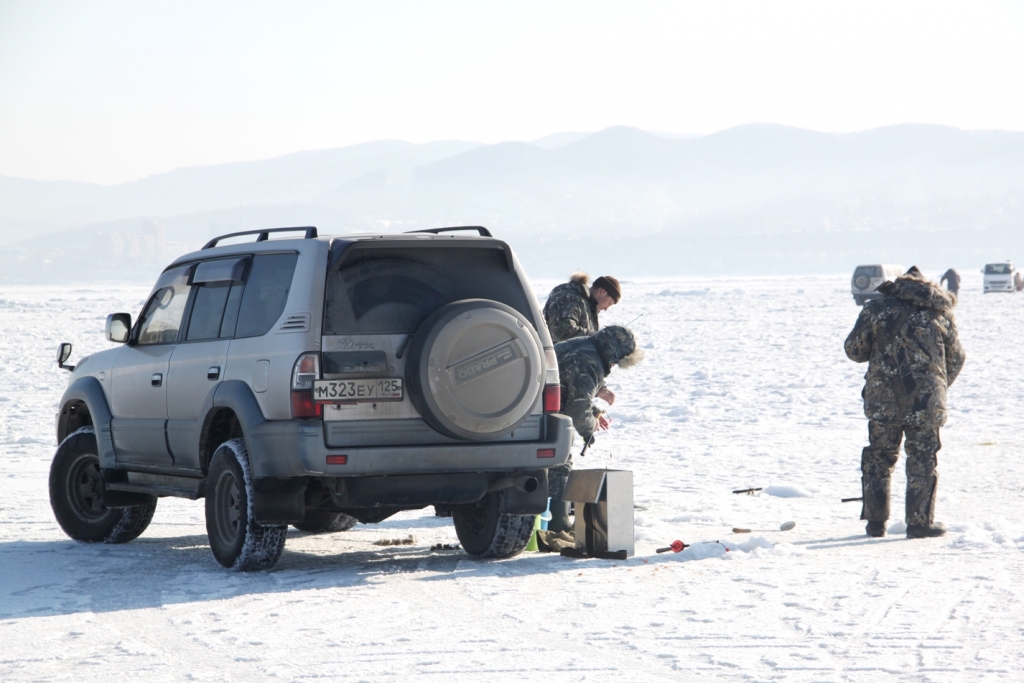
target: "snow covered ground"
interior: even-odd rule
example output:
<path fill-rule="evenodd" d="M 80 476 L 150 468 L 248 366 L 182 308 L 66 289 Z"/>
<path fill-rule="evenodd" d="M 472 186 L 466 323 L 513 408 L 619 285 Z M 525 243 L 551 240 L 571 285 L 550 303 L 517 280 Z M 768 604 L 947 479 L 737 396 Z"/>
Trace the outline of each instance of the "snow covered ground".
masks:
<path fill-rule="evenodd" d="M 478 561 L 459 551 L 430 551 L 431 544 L 458 542 L 450 523 L 428 509 L 326 537 L 290 531 L 284 555 L 274 571 L 244 575 L 222 570 L 206 546 L 202 503 L 162 498 L 152 525 L 138 541 L 118 546 L 77 544 L 62 534 L 49 509 L 46 477 L 54 445 L 53 416 L 68 377 L 52 361 L 58 341 L 73 341 L 77 358 L 106 346 L 101 329 L 107 312 L 137 311 L 149 286 L 4 287 L 0 303 L 0 681 L 407 681 L 547 680 L 552 681 L 1024 681 L 1024 418 L 1024 295 L 981 295 L 980 275 L 967 273 L 957 314 L 968 364 L 950 393 L 951 415 L 942 435 L 938 515 L 951 529 L 942 539 L 907 541 L 902 534 L 902 458 L 893 484 L 895 517 L 888 538 L 867 539 L 857 505 L 839 499 L 859 495 L 859 454 L 867 435 L 859 397 L 863 368 L 845 359 L 841 345 L 858 312 L 849 294 L 849 276 L 695 279 L 625 282 L 625 301 L 605 314 L 604 324 L 645 316 L 633 325 L 648 353 L 644 364 L 612 373 L 610 384 L 620 397 L 610 412 L 614 427 L 577 466 L 629 468 L 635 472 L 637 556 L 627 561 L 574 560 L 531 552 L 505 561 Z M 795 529 L 735 536 L 732 526 L 773 529 L 792 519 Z M 696 545 L 678 554 L 654 554 L 676 538 Z M 383 547 L 373 542 L 413 534 L 413 545 Z M 764 487 L 760 495 L 733 495 L 742 487 Z"/>

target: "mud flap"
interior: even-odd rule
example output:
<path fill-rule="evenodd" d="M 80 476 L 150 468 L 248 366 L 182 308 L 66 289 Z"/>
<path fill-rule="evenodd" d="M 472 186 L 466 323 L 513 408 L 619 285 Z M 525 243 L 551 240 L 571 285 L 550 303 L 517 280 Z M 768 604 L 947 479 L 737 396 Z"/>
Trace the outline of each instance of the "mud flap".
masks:
<path fill-rule="evenodd" d="M 256 523 L 264 525 L 283 525 L 304 521 L 305 513 L 305 493 L 307 482 L 305 478 L 256 478 L 253 483 L 253 512 Z"/>

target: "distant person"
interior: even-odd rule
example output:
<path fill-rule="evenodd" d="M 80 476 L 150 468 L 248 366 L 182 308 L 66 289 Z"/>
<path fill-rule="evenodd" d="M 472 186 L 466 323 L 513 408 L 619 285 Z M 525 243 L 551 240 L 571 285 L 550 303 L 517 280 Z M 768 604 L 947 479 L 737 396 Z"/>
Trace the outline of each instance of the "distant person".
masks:
<path fill-rule="evenodd" d="M 941 276 L 940 283 L 946 283 L 947 289 L 955 295 L 958 295 L 959 285 L 960 287 L 961 277 L 955 269 L 950 268 Z"/>
<path fill-rule="evenodd" d="M 1024 290 L 1024 276 L 1019 270 L 1015 272 L 1014 279 L 1015 290 L 1019 292 Z"/>
<path fill-rule="evenodd" d="M 543 314 L 554 344 L 582 336 L 591 335 L 599 330 L 598 314 L 619 302 L 621 298 L 621 287 L 618 280 L 611 276 L 597 277 L 592 286 L 588 287 L 589 277 L 585 272 L 575 272 L 568 282 L 557 286 L 552 290 L 544 307 Z M 615 393 L 602 385 L 597 396 L 611 405 L 615 399 Z"/>
<path fill-rule="evenodd" d="M 869 420 L 869 445 L 862 451 L 862 480 L 863 502 L 861 519 L 867 521 L 866 532 L 871 537 L 885 536 L 890 504 L 890 477 L 898 458 L 901 440 L 905 437 L 907 485 L 905 518 L 908 538 L 936 537 L 945 534 L 945 526 L 933 520 L 937 482 L 937 451 L 941 448 L 939 430 L 946 420 L 946 393 L 964 366 L 965 354 L 960 344 L 952 311 L 957 298 L 924 278 L 916 266 L 892 282 L 885 282 L 877 289 L 884 296 L 866 303 L 845 343 L 845 352 L 852 361 L 869 363 L 863 392 L 864 410 Z"/>
<path fill-rule="evenodd" d="M 613 366 L 628 368 L 643 359 L 643 353 L 637 346 L 635 335 L 623 326 L 611 325 L 589 336 L 579 337 L 558 343 L 554 347 L 558 363 L 562 404 L 559 412 L 571 418 L 575 429 L 585 444 L 589 444 L 597 431 L 607 429 L 610 424 L 602 411 L 594 405 L 593 400 Z M 571 455 L 565 464 L 549 470 L 549 487 L 552 517 L 547 529 L 555 532 L 570 530 L 568 519 L 568 505 L 562 498 L 567 480 L 572 468 Z"/>

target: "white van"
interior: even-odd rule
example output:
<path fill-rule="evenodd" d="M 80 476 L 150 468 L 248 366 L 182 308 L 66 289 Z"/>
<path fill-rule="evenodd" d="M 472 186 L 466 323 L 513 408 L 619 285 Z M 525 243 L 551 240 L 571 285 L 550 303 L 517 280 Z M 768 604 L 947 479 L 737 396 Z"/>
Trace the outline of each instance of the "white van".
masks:
<path fill-rule="evenodd" d="M 861 265 L 856 268 L 851 280 L 851 292 L 857 305 L 862 305 L 867 301 L 882 296 L 874 290 L 885 281 L 894 281 L 897 277 L 905 272 L 904 266 L 892 264 L 878 264 L 876 265 Z"/>
<path fill-rule="evenodd" d="M 1014 275 L 1017 271 L 1009 260 L 1001 263 L 988 263 L 983 270 L 983 293 L 996 292 L 1015 292 L 1014 279 Z"/>

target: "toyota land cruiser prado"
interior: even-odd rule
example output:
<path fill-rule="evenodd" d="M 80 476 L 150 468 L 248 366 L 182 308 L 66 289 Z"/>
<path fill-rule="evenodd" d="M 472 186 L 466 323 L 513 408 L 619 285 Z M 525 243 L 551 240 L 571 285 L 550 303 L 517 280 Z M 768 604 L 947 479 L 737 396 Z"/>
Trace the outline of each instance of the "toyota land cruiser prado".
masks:
<path fill-rule="evenodd" d="M 315 228 L 285 228 L 224 235 L 173 262 L 162 272 L 136 321 L 126 312 L 107 316 L 106 338 L 121 345 L 66 366 L 71 344 L 61 344 L 57 361 L 73 372 L 56 420 L 58 446 L 48 482 L 55 518 L 70 537 L 85 541 L 128 542 L 142 533 L 151 520 L 159 497 L 204 498 L 208 539 L 215 558 L 225 567 L 250 571 L 272 567 L 283 552 L 288 524 L 310 531 L 342 530 L 358 522 L 377 523 L 400 511 L 433 506 L 437 515 L 450 516 L 467 553 L 502 558 L 521 552 L 531 536 L 535 515 L 546 510 L 548 469 L 566 462 L 573 434 L 570 420 L 560 414 L 559 377 L 552 344 L 534 294 L 512 249 L 482 227 L 437 229 L 406 234 L 320 237 Z M 303 232 L 296 238 L 268 239 L 288 230 Z M 222 245 L 226 237 L 256 240 Z"/>

